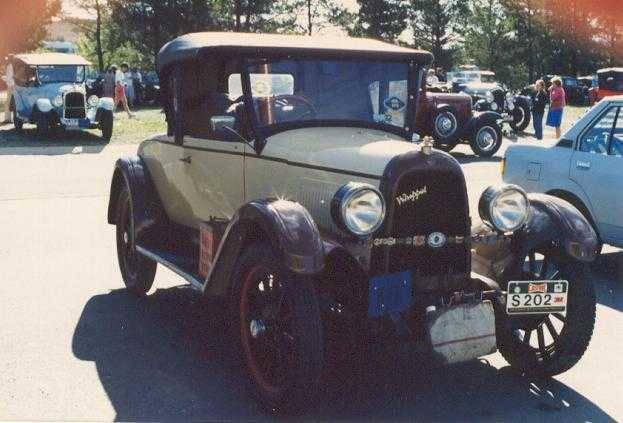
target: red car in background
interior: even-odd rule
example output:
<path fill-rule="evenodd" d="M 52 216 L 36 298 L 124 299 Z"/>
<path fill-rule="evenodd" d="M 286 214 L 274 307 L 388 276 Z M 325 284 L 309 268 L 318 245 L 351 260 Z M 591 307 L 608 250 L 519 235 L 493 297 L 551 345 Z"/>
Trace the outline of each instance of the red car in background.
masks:
<path fill-rule="evenodd" d="M 599 101 L 605 97 L 623 94 L 623 67 L 616 68 L 606 68 L 597 70 L 598 82 L 598 87 L 593 90 L 595 100 Z"/>

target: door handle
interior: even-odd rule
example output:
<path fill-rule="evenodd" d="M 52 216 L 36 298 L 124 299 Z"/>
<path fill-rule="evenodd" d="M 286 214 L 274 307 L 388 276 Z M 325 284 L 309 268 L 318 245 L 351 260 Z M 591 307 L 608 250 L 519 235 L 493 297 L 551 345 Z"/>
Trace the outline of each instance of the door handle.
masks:
<path fill-rule="evenodd" d="M 191 156 L 187 156 L 185 157 L 179 159 L 179 160 L 185 163 L 190 164 L 192 160 Z"/>
<path fill-rule="evenodd" d="M 575 165 L 579 168 L 584 169 L 590 169 L 591 165 L 592 164 L 588 161 L 582 161 L 578 160 Z"/>

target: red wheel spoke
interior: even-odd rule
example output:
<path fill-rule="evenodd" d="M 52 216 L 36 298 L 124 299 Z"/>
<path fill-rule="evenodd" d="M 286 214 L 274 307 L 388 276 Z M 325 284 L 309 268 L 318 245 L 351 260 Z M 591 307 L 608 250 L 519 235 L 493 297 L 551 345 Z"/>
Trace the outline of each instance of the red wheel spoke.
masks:
<path fill-rule="evenodd" d="M 522 342 L 522 344 L 527 345 L 529 345 L 532 332 L 532 330 L 525 330 L 524 336 Z"/>
<path fill-rule="evenodd" d="M 552 313 L 554 314 L 550 314 L 555 317 L 560 321 L 564 323 L 566 323 L 566 317 L 559 313 Z"/>

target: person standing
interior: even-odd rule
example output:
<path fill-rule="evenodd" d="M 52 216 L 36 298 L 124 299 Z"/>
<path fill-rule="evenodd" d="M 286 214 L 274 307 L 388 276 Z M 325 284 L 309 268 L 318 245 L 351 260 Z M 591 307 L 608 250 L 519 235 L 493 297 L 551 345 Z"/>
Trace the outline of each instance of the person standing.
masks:
<path fill-rule="evenodd" d="M 128 64 L 124 62 L 121 66 L 121 70 L 124 74 L 125 86 L 125 92 L 127 100 L 128 105 L 134 105 L 135 99 L 135 92 L 132 72 L 131 72 Z"/>
<path fill-rule="evenodd" d="M 561 125 L 564 107 L 566 106 L 566 97 L 565 92 L 562 86 L 562 80 L 559 76 L 552 78 L 552 84 L 550 88 L 550 108 L 548 112 L 546 124 L 547 126 L 554 127 L 556 132 L 556 138 L 560 138 L 561 134 Z"/>
<path fill-rule="evenodd" d="M 115 65 L 111 67 L 115 73 L 115 95 L 114 99 L 115 103 L 115 112 L 118 105 L 121 102 L 122 106 L 127 113 L 129 118 L 132 118 L 133 116 L 129 108 L 125 90 L 126 90 L 126 85 L 124 73 L 119 69 L 118 70 Z"/>
<path fill-rule="evenodd" d="M 432 68 L 431 67 L 428 71 L 426 82 L 427 85 L 435 85 L 439 83 L 439 80 L 436 74 L 435 75 L 435 70 Z"/>
<path fill-rule="evenodd" d="M 114 98 L 115 94 L 115 73 L 112 69 L 112 67 L 109 67 L 106 72 L 104 76 L 103 94 L 105 98 L 106 97 Z"/>
<path fill-rule="evenodd" d="M 535 137 L 538 141 L 543 139 L 543 118 L 544 114 L 545 106 L 548 101 L 548 97 L 545 88 L 545 84 L 543 80 L 540 79 L 535 82 L 535 93 L 533 94 L 532 113 L 533 122 Z"/>
<path fill-rule="evenodd" d="M 6 94 L 5 109 L 5 117 L 4 122 L 7 123 L 11 122 L 11 114 L 10 105 L 12 97 L 14 86 L 14 74 L 12 64 L 8 63 L 6 67 L 5 76 L 5 80 L 7 88 Z"/>

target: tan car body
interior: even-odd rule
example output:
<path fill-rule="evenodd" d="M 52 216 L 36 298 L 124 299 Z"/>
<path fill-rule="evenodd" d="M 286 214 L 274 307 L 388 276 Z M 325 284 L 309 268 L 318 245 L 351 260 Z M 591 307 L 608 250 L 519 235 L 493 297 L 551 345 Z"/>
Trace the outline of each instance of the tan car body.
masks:
<path fill-rule="evenodd" d="M 184 137 L 183 145 L 175 144 L 173 137 L 162 135 L 155 136 L 143 142 L 138 152 L 146 164 L 169 218 L 174 222 L 197 229 L 201 223 L 214 218 L 229 220 L 242 205 L 254 200 L 268 198 L 285 198 L 299 202 L 310 212 L 320 229 L 331 231 L 335 229 L 330 213 L 330 202 L 339 188 L 350 181 L 369 183 L 378 188 L 385 167 L 393 157 L 419 148 L 394 135 L 382 131 L 362 128 L 334 127 L 292 129 L 269 137 L 265 147 L 260 155 L 243 143 Z M 190 163 L 181 160 L 190 157 Z"/>

